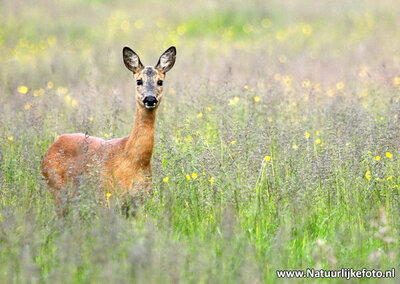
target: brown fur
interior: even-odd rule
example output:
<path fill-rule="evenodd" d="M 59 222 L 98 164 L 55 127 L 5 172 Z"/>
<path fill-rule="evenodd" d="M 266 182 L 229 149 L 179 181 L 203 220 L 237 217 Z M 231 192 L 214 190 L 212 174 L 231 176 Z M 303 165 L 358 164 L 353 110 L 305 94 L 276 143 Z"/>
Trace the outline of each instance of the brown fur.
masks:
<path fill-rule="evenodd" d="M 146 95 L 141 85 L 136 87 L 136 100 L 137 104 L 133 128 L 129 136 L 117 139 L 107 140 L 82 134 L 62 134 L 50 147 L 42 160 L 42 173 L 51 189 L 52 196 L 59 213 L 63 213 L 63 191 L 69 183 L 77 185 L 81 179 L 90 176 L 97 177 L 102 188 L 107 188 L 107 190 L 124 194 L 132 194 L 149 192 L 152 177 L 151 160 L 154 145 L 155 121 L 157 110 L 162 97 L 162 86 L 157 86 L 151 93 L 157 97 L 158 103 L 154 109 L 147 109 L 143 103 L 143 99 Z M 135 71 L 134 76 L 136 80 L 140 79 L 144 81 L 151 80 L 156 84 L 157 80 L 164 79 L 166 73 L 160 68 L 153 68 L 157 73 L 151 78 L 144 73 L 144 68 L 138 59 L 140 65 L 135 68 L 128 68 Z M 124 58 L 125 62 L 130 59 Z"/>

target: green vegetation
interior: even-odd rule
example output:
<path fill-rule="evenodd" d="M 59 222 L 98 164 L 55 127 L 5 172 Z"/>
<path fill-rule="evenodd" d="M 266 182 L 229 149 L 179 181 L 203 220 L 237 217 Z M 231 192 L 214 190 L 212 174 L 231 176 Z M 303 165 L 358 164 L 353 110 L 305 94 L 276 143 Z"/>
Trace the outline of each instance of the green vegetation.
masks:
<path fill-rule="evenodd" d="M 221 3 L 205 1 L 52 1 L 40 0 L 31 5 L 18 1 L 1 1 L 0 6 L 0 250 L 0 283 L 7 283 L 272 283 L 277 282 L 276 269 L 339 268 L 399 269 L 400 249 L 400 42 L 400 6 L 391 1 L 268 1 L 231 1 Z M 144 64 L 155 64 L 160 54 L 171 44 L 177 45 L 177 63 L 166 77 L 163 100 L 158 111 L 153 168 L 153 192 L 149 198 L 136 206 L 135 216 L 124 217 L 119 197 L 105 193 L 102 201 L 98 201 L 96 184 L 83 185 L 78 196 L 71 198 L 71 213 L 63 219 L 56 216 L 51 195 L 41 176 L 40 163 L 45 151 L 61 133 L 81 132 L 108 139 L 129 135 L 132 126 L 134 110 L 134 81 L 122 62 L 122 47 L 128 45 L 138 52 Z M 396 279 L 385 279 L 386 283 L 397 283 Z M 341 284 L 343 279 L 330 280 Z"/>

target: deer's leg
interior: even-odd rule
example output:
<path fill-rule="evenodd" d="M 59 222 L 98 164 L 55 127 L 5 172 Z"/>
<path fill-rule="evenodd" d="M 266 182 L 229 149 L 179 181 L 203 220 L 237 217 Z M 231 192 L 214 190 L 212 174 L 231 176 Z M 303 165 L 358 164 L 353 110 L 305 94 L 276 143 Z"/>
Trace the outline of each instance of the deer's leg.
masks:
<path fill-rule="evenodd" d="M 63 216 L 65 213 L 65 200 L 66 194 L 64 169 L 60 165 L 59 161 L 50 160 L 45 158 L 42 165 L 42 172 L 44 176 L 49 187 L 50 192 L 53 198 L 55 206 L 55 210 L 58 216 Z"/>
<path fill-rule="evenodd" d="M 53 198 L 55 207 L 56 214 L 60 217 L 65 215 L 66 211 L 66 208 L 67 194 L 65 186 L 65 182 L 61 174 L 56 173 L 48 180 L 48 184 L 50 188 L 50 192 Z"/>

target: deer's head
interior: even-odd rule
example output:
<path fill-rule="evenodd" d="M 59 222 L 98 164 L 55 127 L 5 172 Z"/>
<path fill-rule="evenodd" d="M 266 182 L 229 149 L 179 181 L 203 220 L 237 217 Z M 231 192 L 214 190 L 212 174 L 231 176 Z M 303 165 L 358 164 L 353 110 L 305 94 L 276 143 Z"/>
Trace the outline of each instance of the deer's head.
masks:
<path fill-rule="evenodd" d="M 123 47 L 123 58 L 125 66 L 131 71 L 133 72 L 136 83 L 136 99 L 139 107 L 143 107 L 150 110 L 157 108 L 162 98 L 163 82 L 166 73 L 174 66 L 176 55 L 176 48 L 172 46 L 165 51 L 160 57 L 158 63 L 154 66 L 143 66 L 138 55 L 133 50 L 128 47 Z"/>

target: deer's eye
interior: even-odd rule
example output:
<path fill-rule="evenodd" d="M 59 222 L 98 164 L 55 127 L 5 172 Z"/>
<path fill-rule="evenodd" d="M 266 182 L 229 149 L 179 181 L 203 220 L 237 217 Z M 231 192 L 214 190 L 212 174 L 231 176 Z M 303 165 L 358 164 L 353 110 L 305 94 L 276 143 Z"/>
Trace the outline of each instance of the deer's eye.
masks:
<path fill-rule="evenodd" d="M 162 86 L 163 85 L 163 81 L 162 80 L 158 80 L 157 83 L 158 86 Z"/>
<path fill-rule="evenodd" d="M 137 81 L 137 85 L 139 86 L 143 85 L 143 81 L 140 79 L 138 80 Z"/>

